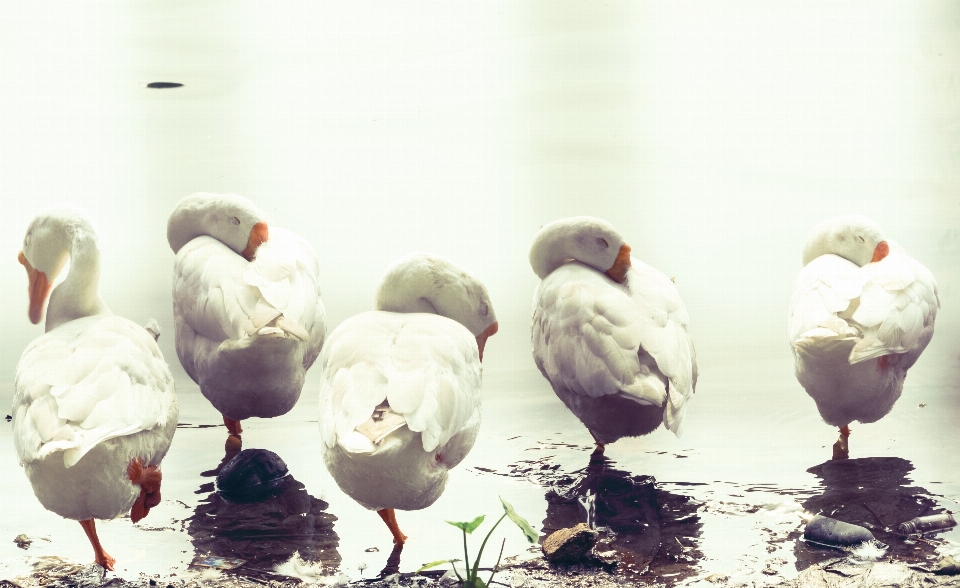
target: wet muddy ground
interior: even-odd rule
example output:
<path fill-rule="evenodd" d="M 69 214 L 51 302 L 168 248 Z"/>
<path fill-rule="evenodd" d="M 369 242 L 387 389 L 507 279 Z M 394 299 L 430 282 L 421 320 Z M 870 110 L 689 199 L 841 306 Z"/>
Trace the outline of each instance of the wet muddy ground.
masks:
<path fill-rule="evenodd" d="M 710 581 L 726 585 L 773 585 L 800 581 L 801 574 L 847 557 L 858 567 L 881 563 L 928 566 L 949 554 L 960 558 L 960 528 L 946 529 L 921 538 L 899 535 L 896 526 L 916 516 L 960 511 L 960 459 L 952 415 L 957 414 L 957 388 L 948 371 L 918 371 L 892 414 L 876 425 L 854 426 L 850 461 L 828 461 L 835 431 L 823 423 L 780 359 L 745 366 L 707 365 L 682 438 L 663 431 L 609 445 L 604 455 L 596 455 L 588 433 L 562 406 L 536 372 L 486 372 L 484 386 L 484 423 L 473 453 L 453 472 L 443 497 L 427 510 L 397 514 L 409 542 L 395 550 L 380 519 L 341 493 L 321 463 L 316 420 L 316 397 L 309 381 L 300 403 L 285 417 L 244 422 L 243 448 L 262 447 L 278 454 L 288 465 L 290 475 L 265 499 L 237 505 L 216 494 L 213 481 L 218 469 L 236 452 L 225 449 L 226 434 L 217 414 L 193 386 L 180 382 L 181 424 L 164 465 L 163 502 L 136 526 L 126 518 L 98 523 L 101 539 L 119 566 L 106 580 L 181 585 L 215 573 L 189 564 L 206 555 L 244 560 L 242 566 L 220 573 L 218 582 L 261 584 L 282 581 L 275 568 L 297 554 L 307 562 L 300 574 L 304 582 L 362 582 L 398 574 L 404 585 L 415 581 L 412 573 L 426 562 L 463 556 L 460 532 L 446 523 L 487 514 L 487 522 L 470 537 L 471 556 L 501 510 L 498 496 L 507 500 L 542 534 L 589 521 L 602 533 L 596 551 L 606 564 L 574 568 L 548 566 L 517 529 L 505 521 L 494 533 L 491 544 L 504 540 L 504 571 L 496 579 L 509 586 L 652 584 L 671 586 Z M 33 568 L 52 557 L 86 565 L 90 549 L 78 525 L 43 510 L 15 462 L 9 422 L 0 426 L 0 454 L 7 474 L 0 481 L 3 500 L 0 533 L 0 577 L 27 586 L 43 576 Z M 803 542 L 804 517 L 822 514 L 869 528 L 883 547 L 854 555 Z M 492 567 L 498 554 L 488 546 L 481 566 Z M 22 533 L 32 542 L 20 548 L 13 539 Z M 82 585 L 75 579 L 47 585 Z"/>

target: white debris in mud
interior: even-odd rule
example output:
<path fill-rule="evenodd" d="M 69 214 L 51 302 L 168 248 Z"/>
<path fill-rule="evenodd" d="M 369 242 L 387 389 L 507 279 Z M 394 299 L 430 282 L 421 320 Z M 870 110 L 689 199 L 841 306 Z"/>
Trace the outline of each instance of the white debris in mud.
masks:
<path fill-rule="evenodd" d="M 868 541 L 850 549 L 851 555 L 856 559 L 862 561 L 878 561 L 886 554 L 887 547 L 883 544 L 877 541 Z"/>
<path fill-rule="evenodd" d="M 322 562 L 307 561 L 303 559 L 298 552 L 295 552 L 290 559 L 274 567 L 274 572 L 281 575 L 289 577 L 296 578 L 308 583 L 319 583 L 325 576 L 333 574 L 326 572 Z"/>

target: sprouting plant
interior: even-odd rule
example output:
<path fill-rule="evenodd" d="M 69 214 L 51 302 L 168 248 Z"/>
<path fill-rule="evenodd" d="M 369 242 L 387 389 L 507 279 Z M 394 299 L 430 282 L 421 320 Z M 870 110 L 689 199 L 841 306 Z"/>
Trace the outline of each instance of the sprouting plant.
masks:
<path fill-rule="evenodd" d="M 498 570 L 505 543 L 505 538 L 501 546 L 500 554 L 488 580 L 484 582 L 478 575 L 480 560 L 487 542 L 493 532 L 504 518 L 510 518 L 523 532 L 528 542 L 533 543 L 537 541 L 538 535 L 526 520 L 518 514 L 508 502 L 500 498 L 504 509 L 504 513 L 487 534 L 482 543 L 476 558 L 471 568 L 467 545 L 467 534 L 470 534 L 480 526 L 485 518 L 484 514 L 469 522 L 446 522 L 460 529 L 463 533 L 464 559 L 452 559 L 435 561 L 422 566 L 417 572 L 422 571 L 446 563 L 450 563 L 463 588 L 486 588 L 492 581 L 495 574 Z M 464 561 L 466 578 L 460 575 L 455 562 Z"/>

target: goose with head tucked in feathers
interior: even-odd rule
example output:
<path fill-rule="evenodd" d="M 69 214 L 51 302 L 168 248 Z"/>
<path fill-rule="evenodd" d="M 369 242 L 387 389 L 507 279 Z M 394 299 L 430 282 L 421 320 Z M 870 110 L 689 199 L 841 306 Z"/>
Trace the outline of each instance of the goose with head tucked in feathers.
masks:
<path fill-rule="evenodd" d="M 112 519 L 129 510 L 134 523 L 143 518 L 160 500 L 161 475 L 159 465 L 169 447 L 177 425 L 178 408 L 173 379 L 150 330 L 111 313 L 99 295 L 100 257 L 96 234 L 86 213 L 71 205 L 59 205 L 35 217 L 28 230 L 18 259 L 29 275 L 29 317 L 36 325 L 43 317 L 47 296 L 46 333 L 28 345 L 17 366 L 13 410 L 14 443 L 20 461 L 42 506 L 60 515 L 80 522 L 94 550 L 96 563 L 111 571 L 116 563 L 99 542 L 94 519 Z M 71 265 L 64 281 L 51 291 L 51 287 L 67 262 Z M 148 325 L 156 331 L 155 320 Z"/>
<path fill-rule="evenodd" d="M 887 414 L 901 394 L 907 370 L 915 363 L 932 338 L 939 301 L 936 282 L 929 270 L 911 257 L 896 243 L 886 238 L 878 224 L 863 216 L 852 215 L 828 219 L 813 228 L 803 248 L 803 267 L 796 280 L 788 315 L 789 339 L 794 353 L 797 380 L 815 401 L 823 421 L 840 428 L 840 437 L 834 446 L 834 459 L 846 459 L 849 455 L 849 424 L 855 420 L 865 423 L 875 422 Z"/>
<path fill-rule="evenodd" d="M 210 402 L 221 413 L 230 435 L 227 441 L 240 445 L 241 421 L 251 417 L 274 417 L 287 413 L 299 399 L 306 371 L 317 358 L 325 338 L 325 312 L 318 285 L 319 263 L 313 247 L 298 235 L 268 223 L 272 220 L 246 197 L 230 194 L 197 193 L 181 199 L 168 219 L 167 236 L 171 248 L 176 254 L 173 295 L 177 353 L 184 368 Z"/>
<path fill-rule="evenodd" d="M 694 392 L 698 375 L 694 345 L 687 331 L 689 321 L 686 309 L 672 280 L 656 269 L 630 257 L 630 247 L 612 224 L 595 217 L 574 217 L 555 221 L 543 227 L 536 235 L 529 254 L 530 264 L 541 281 L 535 292 L 532 325 L 533 356 L 538 367 L 563 402 L 587 427 L 601 453 L 605 445 L 621 438 L 649 434 L 662 423 L 679 437 L 688 401 Z"/>
<path fill-rule="evenodd" d="M 320 394 L 320 427 L 325 466 L 343 491 L 366 508 L 376 510 L 391 531 L 396 545 L 407 540 L 396 522 L 395 509 L 416 510 L 431 506 L 443 492 L 449 472 L 471 450 L 479 430 L 481 363 L 486 340 L 497 331 L 498 324 L 485 286 L 475 277 L 442 257 L 425 254 L 411 254 L 394 263 L 381 282 L 376 293 L 376 309 L 347 319 L 332 333 L 320 359 L 323 367 Z"/>

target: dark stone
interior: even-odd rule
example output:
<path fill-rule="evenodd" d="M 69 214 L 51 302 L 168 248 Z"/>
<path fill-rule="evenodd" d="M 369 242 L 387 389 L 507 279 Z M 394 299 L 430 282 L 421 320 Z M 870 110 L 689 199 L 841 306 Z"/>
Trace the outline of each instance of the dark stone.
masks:
<path fill-rule="evenodd" d="M 804 534 L 806 540 L 831 546 L 850 546 L 869 541 L 875 540 L 874 535 L 867 528 L 823 516 L 816 516 L 807 523 Z"/>
<path fill-rule="evenodd" d="M 216 478 L 216 486 L 221 496 L 227 500 L 241 503 L 258 501 L 270 495 L 274 489 L 281 485 L 288 474 L 288 468 L 282 459 L 275 453 L 262 449 L 248 449 L 240 452 L 221 469 Z"/>
<path fill-rule="evenodd" d="M 585 561 L 598 540 L 598 532 L 589 528 L 584 522 L 573 527 L 556 531 L 544 540 L 542 547 L 545 557 L 552 563 L 576 563 Z"/>

